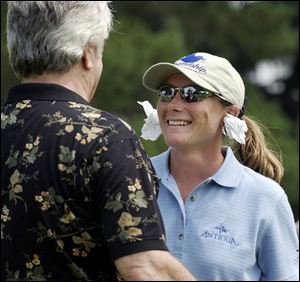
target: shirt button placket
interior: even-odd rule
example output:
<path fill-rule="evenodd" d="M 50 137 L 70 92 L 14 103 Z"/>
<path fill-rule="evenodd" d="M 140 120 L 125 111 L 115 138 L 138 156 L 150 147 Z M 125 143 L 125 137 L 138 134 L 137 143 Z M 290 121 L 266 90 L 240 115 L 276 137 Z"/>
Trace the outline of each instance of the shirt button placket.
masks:
<path fill-rule="evenodd" d="M 197 196 L 196 195 L 192 195 L 190 199 L 192 200 L 190 201 L 194 201 L 193 202 L 197 200 Z"/>

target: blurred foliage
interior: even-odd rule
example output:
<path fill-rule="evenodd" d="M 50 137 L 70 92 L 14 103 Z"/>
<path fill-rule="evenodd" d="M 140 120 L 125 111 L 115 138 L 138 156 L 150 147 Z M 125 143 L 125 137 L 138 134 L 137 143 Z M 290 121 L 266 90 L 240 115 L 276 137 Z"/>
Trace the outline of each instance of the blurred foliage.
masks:
<path fill-rule="evenodd" d="M 115 113 L 131 124 L 139 136 L 145 116 L 142 107 L 135 102 L 147 100 L 155 107 L 157 100 L 156 94 L 143 88 L 141 82 L 144 71 L 152 64 L 163 61 L 173 62 L 184 55 L 195 52 L 202 51 L 218 55 L 227 58 L 240 73 L 244 80 L 246 87 L 246 94 L 249 98 L 248 115 L 268 127 L 270 141 L 276 149 L 281 151 L 285 172 L 285 176 L 282 184 L 289 198 L 295 217 L 299 219 L 299 121 L 299 67 L 298 63 L 299 55 L 299 1 L 151 1 L 113 1 L 111 4 L 114 10 L 115 18 L 114 30 L 107 41 L 103 57 L 104 69 L 100 83 L 95 96 L 92 101 L 93 106 Z M 268 89 L 253 84 L 249 79 L 249 72 L 254 71 L 257 62 L 268 59 L 277 60 L 290 65 L 292 72 L 290 76 L 281 80 L 285 87 L 279 95 L 272 95 Z M 5 33 L 6 11 L 6 3 L 1 0 L 1 105 L 4 102 L 9 88 L 18 83 L 12 72 L 8 62 Z M 161 136 L 157 142 L 143 141 L 145 147 L 150 156 L 160 153 L 167 148 Z"/>

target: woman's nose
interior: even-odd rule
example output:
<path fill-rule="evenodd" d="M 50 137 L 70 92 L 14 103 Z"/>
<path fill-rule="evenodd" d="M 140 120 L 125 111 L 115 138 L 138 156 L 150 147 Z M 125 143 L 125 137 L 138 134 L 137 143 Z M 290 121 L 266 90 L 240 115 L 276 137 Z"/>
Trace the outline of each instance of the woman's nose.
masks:
<path fill-rule="evenodd" d="M 170 101 L 168 106 L 171 107 L 172 110 L 181 110 L 184 102 L 180 95 L 179 90 L 176 90 L 174 98 Z"/>

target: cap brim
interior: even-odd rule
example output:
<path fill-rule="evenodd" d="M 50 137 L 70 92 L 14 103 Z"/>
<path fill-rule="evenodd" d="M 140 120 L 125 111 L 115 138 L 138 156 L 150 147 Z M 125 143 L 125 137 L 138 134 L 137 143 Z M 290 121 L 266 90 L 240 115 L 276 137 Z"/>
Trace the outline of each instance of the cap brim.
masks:
<path fill-rule="evenodd" d="M 143 85 L 148 89 L 155 92 L 159 90 L 159 89 L 167 79 L 171 75 L 175 73 L 181 73 L 184 75 L 196 84 L 206 89 L 219 94 L 219 91 L 206 81 L 204 75 L 203 77 L 198 73 L 192 70 L 185 68 L 166 62 L 161 62 L 163 63 L 158 63 L 150 67 L 144 74 L 142 80 Z"/>

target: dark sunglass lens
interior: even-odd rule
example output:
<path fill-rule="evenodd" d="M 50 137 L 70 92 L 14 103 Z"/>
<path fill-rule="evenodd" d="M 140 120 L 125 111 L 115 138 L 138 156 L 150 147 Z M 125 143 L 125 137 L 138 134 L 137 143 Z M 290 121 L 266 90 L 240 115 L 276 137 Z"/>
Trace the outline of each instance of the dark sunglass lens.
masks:
<path fill-rule="evenodd" d="M 169 87 L 161 87 L 159 91 L 159 95 L 162 101 L 166 102 L 170 102 L 173 99 L 175 90 L 173 89 L 175 88 Z"/>
<path fill-rule="evenodd" d="M 197 94 L 198 96 L 199 92 L 195 87 L 189 86 L 190 87 L 186 87 L 182 88 L 182 96 L 184 100 L 185 101 L 191 103 L 189 102 L 194 102 L 198 101 Z"/>

